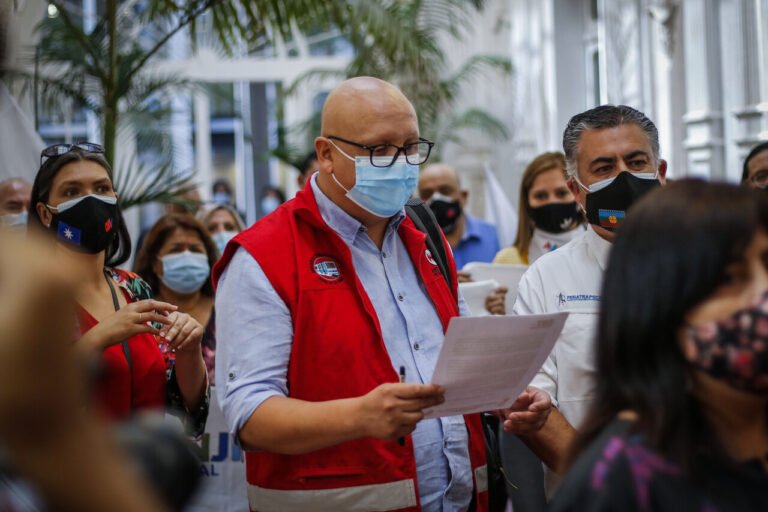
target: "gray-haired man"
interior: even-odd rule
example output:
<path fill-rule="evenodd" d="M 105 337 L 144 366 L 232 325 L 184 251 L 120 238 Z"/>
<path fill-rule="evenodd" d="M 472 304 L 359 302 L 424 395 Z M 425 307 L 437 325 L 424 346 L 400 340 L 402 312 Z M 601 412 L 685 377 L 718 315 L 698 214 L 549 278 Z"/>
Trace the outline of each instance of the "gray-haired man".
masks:
<path fill-rule="evenodd" d="M 569 187 L 586 213 L 590 226 L 584 234 L 561 248 L 538 259 L 523 276 L 513 310 L 515 314 L 535 314 L 565 311 L 571 313 L 554 349 L 531 385 L 547 391 L 556 405 L 543 427 L 534 433 L 519 435 L 555 474 L 562 471 L 568 448 L 589 407 L 593 388 L 593 363 L 595 331 L 600 302 L 602 279 L 615 229 L 620 225 L 632 203 L 647 191 L 663 182 L 666 172 L 666 162 L 659 158 L 658 132 L 653 123 L 642 113 L 630 107 L 604 105 L 574 116 L 564 131 L 563 144 L 569 176 Z M 520 426 L 511 413 L 504 425 L 506 431 L 518 432 Z M 553 475 L 548 475 L 548 490 L 552 491 Z"/>

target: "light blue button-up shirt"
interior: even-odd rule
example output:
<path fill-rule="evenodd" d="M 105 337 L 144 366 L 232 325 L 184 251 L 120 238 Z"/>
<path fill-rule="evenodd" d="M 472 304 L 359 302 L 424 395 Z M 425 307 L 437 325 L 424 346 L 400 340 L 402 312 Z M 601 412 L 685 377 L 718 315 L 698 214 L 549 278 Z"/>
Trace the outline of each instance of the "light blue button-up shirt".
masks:
<path fill-rule="evenodd" d="M 267 399 L 273 396 L 288 396 L 287 372 L 293 334 L 290 312 L 274 289 L 258 264 L 246 250 L 239 248 L 219 281 L 216 298 L 217 349 L 216 356 L 216 388 L 224 414 L 233 433 L 239 432 L 253 412 Z M 356 272 L 376 311 L 387 350 L 394 368 L 405 367 L 407 383 L 430 383 L 443 338 L 442 324 L 396 230 L 406 215 L 402 212 L 392 218 L 387 228 L 381 250 L 373 243 L 363 225 L 345 212 L 323 194 L 313 177 L 310 182 L 323 219 L 349 246 Z M 468 450 L 468 433 L 462 416 L 420 421 L 412 435 L 421 505 L 425 512 L 467 510 L 474 489 Z M 465 304 L 460 300 L 461 315 L 468 315 Z"/>

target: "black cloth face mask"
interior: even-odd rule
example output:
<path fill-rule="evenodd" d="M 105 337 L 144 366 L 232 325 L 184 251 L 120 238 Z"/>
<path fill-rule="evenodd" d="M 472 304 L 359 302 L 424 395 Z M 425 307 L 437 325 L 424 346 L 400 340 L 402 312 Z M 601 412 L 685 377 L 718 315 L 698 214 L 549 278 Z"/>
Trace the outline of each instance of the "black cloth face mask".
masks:
<path fill-rule="evenodd" d="M 646 193 L 661 185 L 655 173 L 642 173 L 642 178 L 630 172 L 622 171 L 606 185 L 593 192 L 589 191 L 586 196 L 586 209 L 587 219 L 590 224 L 599 226 L 612 232 L 621 225 L 626 217 L 626 213 L 630 206 Z M 603 184 L 599 182 L 589 187 L 591 189 Z"/>
<path fill-rule="evenodd" d="M 448 197 L 435 193 L 428 203 L 434 214 L 438 223 L 445 234 L 450 234 L 456 229 L 457 223 L 463 212 L 461 204 L 459 200 L 454 200 Z"/>
<path fill-rule="evenodd" d="M 117 235 L 119 225 L 117 203 L 117 198 L 111 196 L 89 195 L 64 202 L 55 207 L 47 205 L 53 216 L 49 229 L 55 234 L 57 241 L 85 253 L 95 254 L 105 250 Z"/>
<path fill-rule="evenodd" d="M 579 214 L 577 202 L 573 201 L 568 203 L 552 203 L 530 209 L 530 214 L 536 228 L 555 234 L 564 232 L 569 230 L 578 222 Z"/>

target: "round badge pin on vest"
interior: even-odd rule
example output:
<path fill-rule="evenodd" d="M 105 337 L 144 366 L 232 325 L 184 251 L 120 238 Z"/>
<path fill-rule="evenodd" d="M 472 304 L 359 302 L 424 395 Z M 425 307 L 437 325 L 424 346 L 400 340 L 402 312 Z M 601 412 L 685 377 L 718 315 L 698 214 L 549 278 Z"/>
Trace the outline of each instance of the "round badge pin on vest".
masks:
<path fill-rule="evenodd" d="M 429 249 L 428 249 L 426 250 L 425 251 L 425 255 L 428 262 L 434 266 L 437 266 L 437 262 L 434 259 Z"/>
<path fill-rule="evenodd" d="M 338 282 L 341 278 L 341 273 L 337 262 L 332 258 L 325 256 L 319 256 L 314 258 L 312 265 L 314 272 L 323 280 L 327 282 Z"/>

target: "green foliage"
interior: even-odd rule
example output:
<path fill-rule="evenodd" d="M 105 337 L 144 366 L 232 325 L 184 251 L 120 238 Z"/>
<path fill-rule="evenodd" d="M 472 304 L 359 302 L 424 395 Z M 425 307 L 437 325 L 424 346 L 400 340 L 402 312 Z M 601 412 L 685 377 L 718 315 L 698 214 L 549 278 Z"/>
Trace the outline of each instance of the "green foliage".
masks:
<path fill-rule="evenodd" d="M 439 154 L 441 145 L 448 141 L 461 142 L 460 133 L 467 129 L 475 129 L 495 140 L 504 140 L 508 135 L 502 121 L 491 114 L 478 109 L 470 109 L 465 112 L 455 111 L 463 87 L 490 73 L 510 74 L 513 68 L 508 58 L 498 55 L 475 55 L 466 60 L 457 70 L 452 71 L 440 42 L 449 38 L 462 39 L 470 28 L 471 13 L 484 8 L 485 0 L 393 0 L 380 2 L 353 1 L 350 5 L 356 23 L 349 26 L 349 39 L 355 50 L 355 56 L 344 71 L 321 69 L 315 69 L 301 76 L 285 92 L 291 95 L 298 87 L 327 80 L 366 75 L 381 78 L 398 85 L 412 102 L 418 114 L 422 136 L 437 142 L 436 150 Z M 312 124 L 303 123 L 286 132 L 299 132 Z"/>
<path fill-rule="evenodd" d="M 116 168 L 124 204 L 138 204 L 151 200 L 165 200 L 191 184 L 190 170 L 175 170 L 172 165 L 172 151 L 166 129 L 169 112 L 167 95 L 190 85 L 173 76 L 149 70 L 152 63 L 163 57 L 169 43 L 176 34 L 189 33 L 195 46 L 198 23 L 207 15 L 222 50 L 230 53 L 278 39 L 290 41 L 295 30 L 306 33 L 339 28 L 349 39 L 357 54 L 343 74 L 347 76 L 368 75 L 381 77 L 399 85 L 414 103 L 418 111 L 423 135 L 440 140 L 453 140 L 455 130 L 475 126 L 499 138 L 506 136 L 502 123 L 488 113 L 472 110 L 457 115 L 453 111 L 462 85 L 489 71 L 510 72 L 510 63 L 499 56 L 474 56 L 452 75 L 439 42 L 444 37 L 462 38 L 470 21 L 469 13 L 483 8 L 485 0 L 196 0 L 151 0 L 145 3 L 132 0 L 103 0 L 104 13 L 90 32 L 83 29 L 79 18 L 63 0 L 49 0 L 58 10 L 58 17 L 45 19 L 39 27 L 40 39 L 34 58 L 34 72 L 12 70 L 12 77 L 25 77 L 35 83 L 36 95 L 42 105 L 53 106 L 69 101 L 94 113 L 99 119 L 106 159 L 115 164 L 116 141 L 121 126 L 129 125 L 143 148 L 152 148 L 156 165 L 130 163 L 124 169 Z M 303 156 L 282 147 L 283 155 L 293 161 Z M 303 130 L 317 130 L 318 119 L 309 119 Z M 321 77 L 326 72 L 318 70 L 304 80 Z"/>
<path fill-rule="evenodd" d="M 129 123 L 139 139 L 161 156 L 154 165 L 129 163 L 124 169 L 116 168 L 116 175 L 125 178 L 119 183 L 124 204 L 137 204 L 150 200 L 164 200 L 189 185 L 189 170 L 174 170 L 166 128 L 169 113 L 167 95 L 190 85 L 174 76 L 149 71 L 149 66 L 163 56 L 172 37 L 188 31 L 195 44 L 196 24 L 205 16 L 209 16 L 221 48 L 228 52 L 256 41 L 278 37 L 288 39 L 294 28 L 302 29 L 345 22 L 348 11 L 343 3 L 320 0 L 152 0 L 146 3 L 129 0 L 104 0 L 104 14 L 90 32 L 84 30 L 80 19 L 63 0 L 50 0 L 59 13 L 55 17 L 45 19 L 38 28 L 40 39 L 33 58 L 28 63 L 36 71 L 8 70 L 11 78 L 24 78 L 34 83 L 35 96 L 43 107 L 62 107 L 67 101 L 92 112 L 99 118 L 106 158 L 114 167 L 117 137 L 121 126 Z"/>

